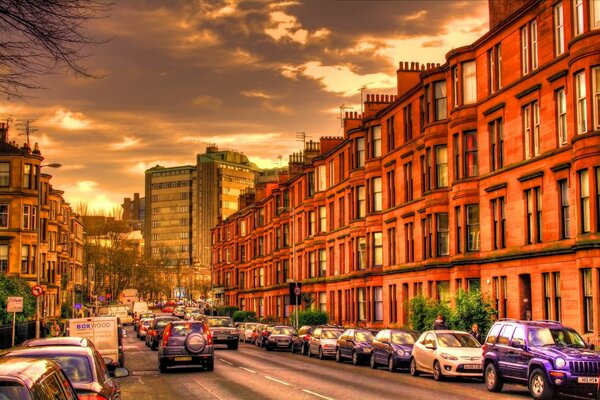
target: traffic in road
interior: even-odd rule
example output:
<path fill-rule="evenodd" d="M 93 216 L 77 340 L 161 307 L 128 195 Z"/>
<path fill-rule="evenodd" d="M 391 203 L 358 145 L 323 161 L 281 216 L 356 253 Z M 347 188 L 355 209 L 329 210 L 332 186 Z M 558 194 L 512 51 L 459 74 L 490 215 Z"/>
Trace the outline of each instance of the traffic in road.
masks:
<path fill-rule="evenodd" d="M 386 368 L 371 369 L 367 363 L 356 366 L 350 362 L 336 363 L 335 357 L 323 360 L 279 350 L 269 351 L 251 344 L 240 343 L 238 350 L 228 349 L 226 345 L 215 345 L 214 371 L 209 371 L 201 367 L 172 367 L 165 374 L 159 371 L 158 354 L 145 345 L 145 341 L 139 340 L 131 327 L 127 327 L 128 333 L 124 343 L 129 377 L 120 379 L 123 398 L 147 398 L 171 400 L 178 399 L 313 399 L 403 399 L 483 399 L 530 398 L 526 387 L 506 385 L 502 393 L 490 393 L 480 379 L 460 379 L 435 382 L 432 375 L 423 375 L 419 378 L 411 377 L 408 371 L 390 373 Z"/>

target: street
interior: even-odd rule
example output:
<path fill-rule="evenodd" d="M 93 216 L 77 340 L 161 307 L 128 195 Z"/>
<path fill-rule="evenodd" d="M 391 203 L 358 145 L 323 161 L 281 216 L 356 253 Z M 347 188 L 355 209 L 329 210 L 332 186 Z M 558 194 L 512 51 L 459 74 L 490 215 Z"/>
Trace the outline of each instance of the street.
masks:
<path fill-rule="evenodd" d="M 157 352 L 149 349 L 137 338 L 132 328 L 128 326 L 128 335 L 125 341 L 126 366 L 131 376 L 120 379 L 123 399 L 150 398 L 159 400 L 194 399 L 332 399 L 409 399 L 413 400 L 426 399 L 504 399 L 509 398 L 530 399 L 529 394 L 525 386 L 506 385 L 501 394 L 489 393 L 482 382 L 477 380 L 453 380 L 436 383 L 431 376 L 412 377 L 408 372 L 391 373 L 384 369 L 372 370 L 368 365 L 354 366 L 348 362 L 339 364 L 332 360 L 321 360 L 287 352 L 269 352 L 249 344 L 240 343 L 239 350 L 229 350 L 224 346 L 217 346 L 214 372 L 208 372 L 200 368 L 179 367 L 171 369 L 165 374 L 159 373 L 157 365 Z"/>

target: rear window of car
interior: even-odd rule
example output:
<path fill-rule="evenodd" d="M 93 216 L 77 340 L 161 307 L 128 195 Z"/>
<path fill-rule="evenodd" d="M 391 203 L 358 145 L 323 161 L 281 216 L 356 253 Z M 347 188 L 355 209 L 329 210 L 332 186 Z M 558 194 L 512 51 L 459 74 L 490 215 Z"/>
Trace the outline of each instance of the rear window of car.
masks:
<path fill-rule="evenodd" d="M 169 323 L 175 320 L 156 320 L 155 323 L 155 327 L 158 328 L 163 328 Z"/>
<path fill-rule="evenodd" d="M 342 333 L 342 331 L 338 330 L 323 330 L 321 334 L 321 338 L 326 339 L 337 339 Z"/>
<path fill-rule="evenodd" d="M 12 382 L 0 381 L 0 400 L 26 400 L 30 399 L 28 393 L 28 389 L 24 386 L 16 382 Z"/>
<path fill-rule="evenodd" d="M 233 321 L 229 318 L 208 318 L 206 319 L 208 326 L 213 327 L 233 327 Z"/>
<path fill-rule="evenodd" d="M 292 328 L 284 327 L 275 327 L 272 332 L 273 335 L 291 335 L 295 332 L 294 331 Z"/>
<path fill-rule="evenodd" d="M 203 325 L 198 323 L 192 324 L 194 323 L 189 323 L 185 324 L 173 324 L 171 330 L 171 337 L 182 337 L 186 336 L 191 333 L 203 333 Z"/>

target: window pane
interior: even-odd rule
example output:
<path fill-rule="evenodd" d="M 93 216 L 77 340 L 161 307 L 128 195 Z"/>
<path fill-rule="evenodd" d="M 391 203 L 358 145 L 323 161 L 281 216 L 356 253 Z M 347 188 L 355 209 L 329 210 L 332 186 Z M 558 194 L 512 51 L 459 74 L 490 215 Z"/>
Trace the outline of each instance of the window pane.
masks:
<path fill-rule="evenodd" d="M 472 61 L 463 63 L 463 104 L 470 104 L 476 102 L 477 98 L 477 93 L 476 88 L 477 84 L 476 77 L 476 66 L 475 61 Z"/>

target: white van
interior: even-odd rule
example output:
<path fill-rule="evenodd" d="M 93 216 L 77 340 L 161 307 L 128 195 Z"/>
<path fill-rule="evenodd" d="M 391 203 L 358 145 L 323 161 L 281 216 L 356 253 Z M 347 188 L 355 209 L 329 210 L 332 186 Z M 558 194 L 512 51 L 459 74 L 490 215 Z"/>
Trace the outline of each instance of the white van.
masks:
<path fill-rule="evenodd" d="M 133 317 L 129 306 L 125 305 L 112 305 L 108 306 L 99 307 L 97 314 L 97 316 L 114 316 L 119 317 L 122 324 L 124 325 L 133 323 Z"/>
<path fill-rule="evenodd" d="M 82 337 L 91 340 L 103 358 L 109 358 L 111 362 L 106 365 L 111 369 L 124 365 L 124 352 L 122 342 L 119 331 L 119 326 L 117 317 L 111 316 L 105 317 L 96 317 L 73 319 L 68 320 L 68 336 Z"/>
<path fill-rule="evenodd" d="M 148 304 L 147 302 L 143 301 L 133 302 L 132 313 L 133 311 L 134 326 L 135 328 L 135 326 L 139 320 L 139 315 L 143 313 L 147 313 L 149 311 Z"/>

